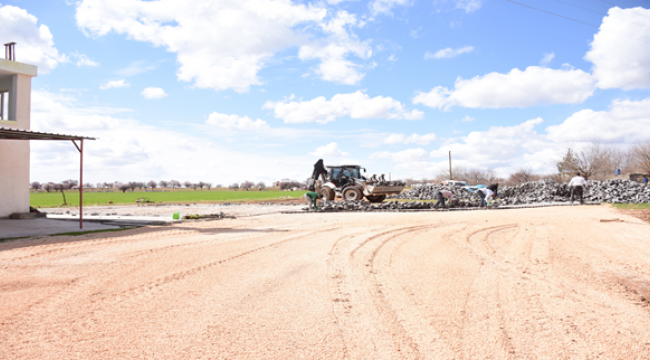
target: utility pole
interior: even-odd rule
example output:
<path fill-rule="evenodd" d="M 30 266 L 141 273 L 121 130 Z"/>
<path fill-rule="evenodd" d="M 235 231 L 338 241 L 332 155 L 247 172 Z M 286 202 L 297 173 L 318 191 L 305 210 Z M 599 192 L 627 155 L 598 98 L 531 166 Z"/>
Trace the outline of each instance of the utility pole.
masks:
<path fill-rule="evenodd" d="M 451 151 L 449 151 L 449 180 L 453 180 L 452 177 L 452 170 L 451 155 Z"/>

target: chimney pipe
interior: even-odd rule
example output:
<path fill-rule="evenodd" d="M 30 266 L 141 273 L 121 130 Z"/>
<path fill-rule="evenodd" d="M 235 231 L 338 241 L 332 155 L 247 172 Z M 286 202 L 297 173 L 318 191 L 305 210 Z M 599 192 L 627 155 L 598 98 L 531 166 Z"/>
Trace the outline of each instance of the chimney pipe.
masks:
<path fill-rule="evenodd" d="M 15 42 L 4 43 L 5 49 L 5 59 L 12 61 L 16 61 L 15 50 Z"/>

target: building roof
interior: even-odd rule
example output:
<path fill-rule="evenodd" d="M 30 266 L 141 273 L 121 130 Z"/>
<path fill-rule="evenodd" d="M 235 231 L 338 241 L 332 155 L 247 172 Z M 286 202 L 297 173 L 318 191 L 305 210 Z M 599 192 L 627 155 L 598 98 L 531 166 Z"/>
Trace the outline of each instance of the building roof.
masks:
<path fill-rule="evenodd" d="M 37 67 L 33 65 L 18 62 L 6 59 L 0 59 L 0 75 L 7 75 L 20 74 L 29 76 L 33 77 L 37 76 Z"/>
<path fill-rule="evenodd" d="M 81 139 L 90 140 L 96 140 L 95 138 L 75 135 L 70 135 L 50 133 L 27 130 L 0 127 L 0 139 L 21 140 L 83 140 Z"/>

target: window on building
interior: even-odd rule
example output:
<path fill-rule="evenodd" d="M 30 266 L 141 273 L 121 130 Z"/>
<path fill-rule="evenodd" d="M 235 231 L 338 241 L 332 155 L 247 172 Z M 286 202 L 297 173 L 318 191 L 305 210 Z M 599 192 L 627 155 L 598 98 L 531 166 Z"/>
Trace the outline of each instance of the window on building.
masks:
<path fill-rule="evenodd" d="M 7 91 L 1 91 L 0 89 L 0 120 L 9 120 L 9 111 L 8 107 L 9 103 L 9 92 Z"/>

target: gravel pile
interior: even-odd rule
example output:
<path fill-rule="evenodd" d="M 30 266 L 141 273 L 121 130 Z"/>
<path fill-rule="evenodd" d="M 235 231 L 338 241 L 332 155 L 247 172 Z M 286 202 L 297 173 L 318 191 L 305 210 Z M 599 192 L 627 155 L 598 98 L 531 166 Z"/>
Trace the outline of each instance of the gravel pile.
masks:
<path fill-rule="evenodd" d="M 552 180 L 540 180 L 513 186 L 499 187 L 498 198 L 494 205 L 511 205 L 545 203 L 564 202 L 570 201 L 571 191 L 567 183 L 557 183 Z M 628 180 L 613 180 L 599 181 L 589 180 L 583 195 L 584 201 L 593 202 L 626 203 L 650 203 L 650 187 L 646 187 L 637 182 Z M 459 200 L 459 206 L 454 206 L 455 200 L 451 207 L 464 207 L 466 203 L 478 202 L 479 196 L 474 192 L 461 188 L 450 186 L 443 186 L 436 184 L 429 184 L 420 186 L 389 198 L 394 199 L 435 200 L 434 193 L 442 189 L 452 191 Z"/>

